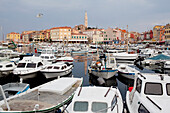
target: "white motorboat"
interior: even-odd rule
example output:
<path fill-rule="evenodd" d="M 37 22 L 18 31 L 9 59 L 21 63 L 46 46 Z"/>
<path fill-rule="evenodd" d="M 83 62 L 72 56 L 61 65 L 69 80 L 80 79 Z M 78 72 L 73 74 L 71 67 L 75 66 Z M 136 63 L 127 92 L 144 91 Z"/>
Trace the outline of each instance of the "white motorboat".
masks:
<path fill-rule="evenodd" d="M 8 75 L 13 72 L 13 71 L 16 67 L 16 64 L 13 62 L 5 60 L 6 61 L 1 61 L 0 64 L 0 77 L 2 77 Z"/>
<path fill-rule="evenodd" d="M 104 57 L 103 55 L 99 60 L 95 61 L 92 61 L 90 65 L 88 67 L 89 74 L 90 73 L 93 75 L 106 79 L 108 79 L 114 76 L 115 76 L 115 75 L 117 72 L 117 68 L 116 61 L 114 57 L 110 57 L 108 53 L 107 59 L 104 53 Z"/>
<path fill-rule="evenodd" d="M 74 93 L 78 87 L 80 87 L 82 84 L 83 78 L 65 77 L 57 79 L 51 81 L 44 84 L 31 89 L 27 91 L 17 95 L 10 98 L 8 98 L 6 102 L 2 101 L 0 103 L 0 112 L 7 113 L 36 113 L 51 113 L 55 112 L 57 113 L 61 107 L 68 104 L 72 100 Z"/>
<path fill-rule="evenodd" d="M 69 64 L 73 64 L 73 60 L 75 60 L 71 57 L 68 57 L 67 56 L 63 57 L 57 58 L 55 62 L 68 62 Z"/>
<path fill-rule="evenodd" d="M 121 95 L 118 88 L 106 87 L 102 87 L 91 86 L 87 87 L 79 87 L 76 91 L 71 104 L 68 106 L 67 111 L 70 113 L 122 113 L 123 111 L 123 103 Z"/>
<path fill-rule="evenodd" d="M 40 71 L 47 79 L 50 78 L 55 78 L 59 76 L 61 76 L 59 77 L 67 75 L 72 72 L 73 66 L 73 65 L 68 64 L 70 63 L 64 62 L 57 62 L 59 63 L 50 64 L 52 65 L 47 65 L 45 69 L 44 67 L 44 69 Z"/>
<path fill-rule="evenodd" d="M 129 90 L 128 92 L 127 90 L 126 99 L 127 107 L 130 113 L 169 113 L 170 104 L 170 77 L 166 74 L 147 73 L 139 73 L 135 80 L 134 87 L 130 87 Z"/>
<path fill-rule="evenodd" d="M 13 72 L 14 74 L 19 76 L 21 78 L 25 79 L 32 78 L 37 76 L 37 72 L 38 72 L 44 68 L 44 63 L 43 63 L 41 58 L 39 57 L 32 56 L 30 57 L 25 57 L 20 61 L 19 62 L 17 66 L 18 67 L 14 69 Z"/>
<path fill-rule="evenodd" d="M 115 57 L 117 62 L 123 63 L 122 62 L 124 63 L 125 62 L 133 62 L 137 59 L 138 55 L 136 54 L 130 54 L 126 52 L 121 52 L 123 53 L 112 53 L 111 56 Z"/>
<path fill-rule="evenodd" d="M 23 83 L 8 83 L 6 84 L 5 84 L 1 86 L 3 91 L 1 91 L 0 89 L 0 101 L 4 99 L 3 94 L 2 96 L 2 92 L 4 92 L 4 93 L 6 97 L 6 98 L 13 97 L 11 96 L 17 95 L 26 91 L 29 89 L 30 89 L 29 84 Z"/>
<path fill-rule="evenodd" d="M 54 52 L 56 52 L 52 49 L 43 49 L 40 56 L 45 64 L 52 64 L 50 63 L 55 62 L 56 58 Z"/>
<path fill-rule="evenodd" d="M 139 71 L 134 68 L 130 67 L 131 66 L 124 64 L 122 64 L 118 66 L 118 74 L 126 78 L 130 79 L 134 79 L 137 73 L 139 73 Z"/>

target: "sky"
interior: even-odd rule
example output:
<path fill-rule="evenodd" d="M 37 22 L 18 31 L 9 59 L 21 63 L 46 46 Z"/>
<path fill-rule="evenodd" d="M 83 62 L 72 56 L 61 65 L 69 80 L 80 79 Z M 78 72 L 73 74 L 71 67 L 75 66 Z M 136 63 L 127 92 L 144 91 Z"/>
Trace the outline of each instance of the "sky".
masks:
<path fill-rule="evenodd" d="M 84 24 L 84 19 L 85 11 L 87 11 L 88 21 L 88 27 L 94 27 L 107 29 L 109 27 L 113 28 L 117 27 L 123 29 L 127 29 L 128 24 L 128 31 L 134 31 L 141 32 L 151 30 L 156 25 L 165 25 L 170 22 L 170 10 L 169 3 L 170 5 L 170 0 L 0 0 L 0 39 L 2 39 L 2 34 L 6 35 L 8 33 L 12 32 L 16 32 L 21 33 L 22 31 L 33 30 L 38 30 L 49 29 L 53 27 L 67 26 L 74 27 L 75 25 Z M 44 14 L 42 17 L 38 18 L 35 16 L 40 13 Z"/>

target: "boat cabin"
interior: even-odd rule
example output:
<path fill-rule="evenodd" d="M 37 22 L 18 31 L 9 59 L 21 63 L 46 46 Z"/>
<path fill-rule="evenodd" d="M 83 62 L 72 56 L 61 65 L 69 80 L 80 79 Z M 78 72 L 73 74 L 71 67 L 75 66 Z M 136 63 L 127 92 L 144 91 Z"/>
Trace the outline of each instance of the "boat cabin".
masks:
<path fill-rule="evenodd" d="M 127 91 L 126 99 L 128 108 L 131 113 L 168 113 L 170 107 L 169 102 L 170 104 L 170 76 L 166 74 L 147 73 L 139 73 L 137 78 L 135 79 L 134 88 L 130 87 L 128 93 Z"/>

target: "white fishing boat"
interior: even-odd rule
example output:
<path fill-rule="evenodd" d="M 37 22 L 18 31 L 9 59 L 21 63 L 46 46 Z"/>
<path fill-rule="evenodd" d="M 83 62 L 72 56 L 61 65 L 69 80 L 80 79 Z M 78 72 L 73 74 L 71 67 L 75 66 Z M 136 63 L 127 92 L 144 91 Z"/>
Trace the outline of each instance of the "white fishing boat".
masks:
<path fill-rule="evenodd" d="M 130 79 L 134 79 L 137 73 L 139 73 L 139 71 L 134 68 L 130 67 L 131 66 L 124 64 L 122 64 L 118 66 L 118 74 L 126 78 Z"/>
<path fill-rule="evenodd" d="M 61 76 L 59 77 L 67 75 L 72 72 L 73 66 L 73 65 L 68 64 L 70 63 L 64 62 L 57 62 L 59 63 L 50 64 L 52 65 L 47 65 L 45 69 L 44 67 L 44 69 L 40 71 L 47 79 L 50 78 L 55 78 L 59 76 Z"/>
<path fill-rule="evenodd" d="M 52 49 L 43 49 L 40 56 L 45 64 L 52 64 L 50 63 L 55 62 L 56 58 L 54 52 L 56 52 Z"/>
<path fill-rule="evenodd" d="M 170 76 L 167 74 L 148 73 L 139 73 L 137 77 L 135 79 L 134 87 L 130 87 L 129 90 L 128 92 L 127 90 L 126 99 L 127 107 L 130 113 L 169 113 L 170 104 Z"/>
<path fill-rule="evenodd" d="M 0 102 L 0 112 L 7 113 L 23 113 L 27 112 L 32 113 L 38 112 L 39 113 L 49 113 L 56 112 L 63 106 L 67 104 L 72 100 L 75 90 L 82 85 L 83 78 L 65 77 L 62 78 L 56 79 L 54 80 L 39 86 L 22 93 L 18 95 L 11 97 L 13 98 L 8 98 L 6 102 L 3 102 L 6 100 Z"/>
<path fill-rule="evenodd" d="M 90 86 L 88 87 L 79 87 L 76 91 L 72 101 L 70 105 L 68 106 L 67 111 L 70 113 L 122 113 L 123 111 L 123 103 L 121 95 L 118 88 L 106 87 L 102 87 Z"/>
<path fill-rule="evenodd" d="M 39 57 L 32 56 L 30 57 L 25 57 L 20 61 L 19 62 L 17 66 L 18 67 L 14 69 L 13 72 L 14 75 L 18 75 L 20 78 L 24 79 L 33 78 L 37 76 L 37 72 L 38 72 L 44 68 L 44 63 L 43 63 L 41 58 Z"/>
<path fill-rule="evenodd" d="M 23 83 L 8 83 L 3 85 L 2 84 L 2 88 L 6 97 L 7 98 L 11 97 L 15 95 L 17 95 L 26 91 L 29 89 L 30 89 L 29 84 Z M 2 91 L 0 91 L 0 101 L 4 99 L 3 94 L 2 96 Z"/>
<path fill-rule="evenodd" d="M 6 60 L 5 61 L 1 61 L 0 64 L 0 77 L 2 77 L 8 75 L 13 72 L 13 71 L 16 67 L 16 64 L 13 62 Z"/>
<path fill-rule="evenodd" d="M 114 57 L 110 57 L 108 53 L 108 56 L 106 57 L 105 55 L 100 58 L 100 59 L 96 61 L 92 61 L 90 65 L 89 64 L 88 69 L 89 73 L 90 73 L 96 76 L 106 79 L 108 79 L 114 76 L 116 76 L 114 75 L 118 72 L 117 69 L 116 61 Z"/>
<path fill-rule="evenodd" d="M 68 62 L 69 64 L 73 64 L 73 60 L 75 60 L 71 57 L 68 57 L 67 56 L 63 57 L 57 58 L 55 62 Z"/>

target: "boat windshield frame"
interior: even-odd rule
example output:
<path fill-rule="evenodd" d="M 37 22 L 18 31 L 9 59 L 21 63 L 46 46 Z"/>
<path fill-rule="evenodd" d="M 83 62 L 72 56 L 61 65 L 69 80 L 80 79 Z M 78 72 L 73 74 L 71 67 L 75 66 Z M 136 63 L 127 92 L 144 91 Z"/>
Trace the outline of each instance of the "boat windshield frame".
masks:
<path fill-rule="evenodd" d="M 17 68 L 25 68 L 26 64 L 27 63 L 18 63 Z"/>
<path fill-rule="evenodd" d="M 26 69 L 27 68 L 36 68 L 36 63 L 27 63 Z"/>

